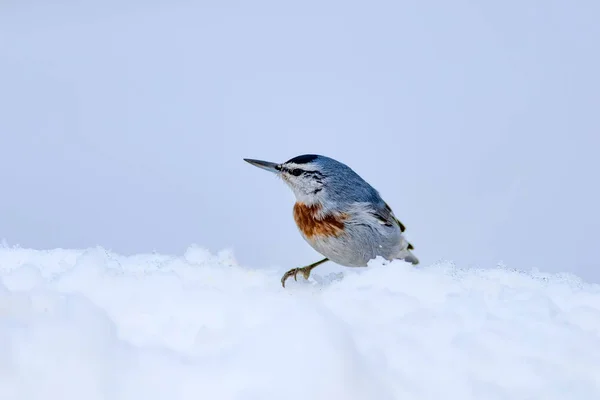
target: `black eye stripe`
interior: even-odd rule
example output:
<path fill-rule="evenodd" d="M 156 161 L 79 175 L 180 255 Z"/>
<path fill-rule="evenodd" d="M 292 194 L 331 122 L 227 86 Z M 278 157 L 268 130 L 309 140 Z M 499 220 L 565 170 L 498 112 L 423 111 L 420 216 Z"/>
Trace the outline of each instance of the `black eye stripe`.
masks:
<path fill-rule="evenodd" d="M 308 176 L 314 178 L 319 181 L 320 181 L 323 176 L 323 174 L 318 171 L 314 170 L 305 170 L 298 168 L 285 168 L 284 166 L 283 170 L 288 173 L 295 176 L 299 176 L 303 174 L 305 175 L 303 176 Z"/>
<path fill-rule="evenodd" d="M 290 168 L 284 167 L 282 170 L 292 175 L 297 176 L 301 175 L 304 171 L 302 169 L 296 168 Z"/>
<path fill-rule="evenodd" d="M 305 174 L 310 175 L 317 177 L 322 177 L 323 175 L 318 171 L 305 171 Z"/>

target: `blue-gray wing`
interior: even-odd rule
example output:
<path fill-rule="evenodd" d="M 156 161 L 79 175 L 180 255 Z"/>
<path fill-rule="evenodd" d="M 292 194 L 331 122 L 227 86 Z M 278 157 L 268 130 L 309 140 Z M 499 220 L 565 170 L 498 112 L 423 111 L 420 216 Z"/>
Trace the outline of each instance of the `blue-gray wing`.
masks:
<path fill-rule="evenodd" d="M 373 208 L 368 212 L 375 217 L 381 224 L 391 227 L 395 225 L 399 227 L 401 232 L 405 232 L 406 228 L 402 222 L 395 216 L 390 206 L 384 201 L 379 207 Z M 409 243 L 408 249 L 414 249 L 413 245 Z"/>

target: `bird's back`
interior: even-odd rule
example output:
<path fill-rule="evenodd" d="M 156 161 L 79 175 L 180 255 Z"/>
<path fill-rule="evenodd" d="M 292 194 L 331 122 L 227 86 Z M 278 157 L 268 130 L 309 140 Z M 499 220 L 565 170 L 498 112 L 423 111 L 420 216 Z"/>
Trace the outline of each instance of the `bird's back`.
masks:
<path fill-rule="evenodd" d="M 377 190 L 373 187 L 357 173 L 347 165 L 331 158 L 324 156 L 319 156 L 321 167 L 328 179 L 327 180 L 327 199 L 342 204 L 350 204 L 358 202 L 367 202 L 380 205 L 385 204 Z"/>

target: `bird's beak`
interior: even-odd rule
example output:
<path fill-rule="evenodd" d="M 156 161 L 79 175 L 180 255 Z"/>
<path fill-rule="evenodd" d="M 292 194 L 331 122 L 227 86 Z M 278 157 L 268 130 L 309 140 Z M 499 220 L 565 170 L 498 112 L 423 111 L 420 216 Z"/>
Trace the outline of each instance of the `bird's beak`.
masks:
<path fill-rule="evenodd" d="M 245 159 L 243 160 L 259 168 L 275 173 L 279 173 L 280 169 L 281 169 L 280 165 L 276 163 L 259 160 L 249 159 Z"/>

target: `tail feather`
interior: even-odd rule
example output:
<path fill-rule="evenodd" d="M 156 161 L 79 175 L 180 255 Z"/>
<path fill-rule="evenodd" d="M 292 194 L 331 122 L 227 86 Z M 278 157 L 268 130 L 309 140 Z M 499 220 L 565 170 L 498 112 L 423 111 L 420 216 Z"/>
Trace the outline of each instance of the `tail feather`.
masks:
<path fill-rule="evenodd" d="M 418 259 L 412 252 L 408 251 L 407 253 L 408 254 L 403 257 L 404 261 L 409 262 L 414 265 L 418 265 L 419 264 L 419 260 Z"/>
<path fill-rule="evenodd" d="M 415 265 L 419 264 L 419 259 L 410 251 L 414 249 L 414 247 L 412 244 L 408 243 L 406 250 L 402 251 L 398 256 L 397 258 L 403 260 L 412 264 Z"/>

